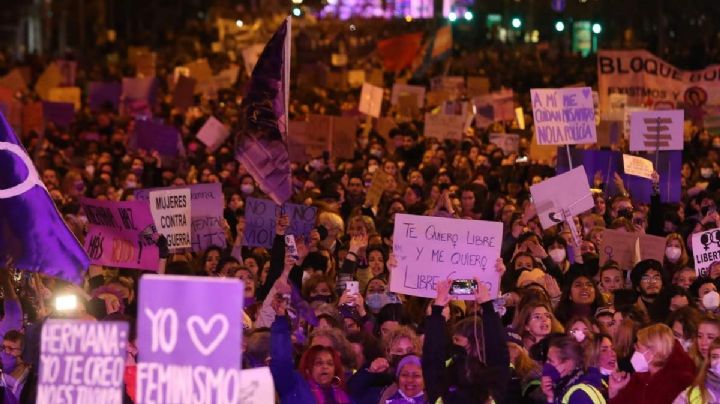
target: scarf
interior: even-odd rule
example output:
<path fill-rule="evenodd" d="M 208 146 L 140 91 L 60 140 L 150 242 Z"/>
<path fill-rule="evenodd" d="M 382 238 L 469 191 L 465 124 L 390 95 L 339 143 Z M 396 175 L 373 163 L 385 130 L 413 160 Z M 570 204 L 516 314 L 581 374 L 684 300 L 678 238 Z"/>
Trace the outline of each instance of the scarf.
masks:
<path fill-rule="evenodd" d="M 313 381 L 308 381 L 311 390 L 318 404 L 349 404 L 351 401 L 344 391 L 336 385 L 332 384 L 328 386 L 321 386 Z"/>

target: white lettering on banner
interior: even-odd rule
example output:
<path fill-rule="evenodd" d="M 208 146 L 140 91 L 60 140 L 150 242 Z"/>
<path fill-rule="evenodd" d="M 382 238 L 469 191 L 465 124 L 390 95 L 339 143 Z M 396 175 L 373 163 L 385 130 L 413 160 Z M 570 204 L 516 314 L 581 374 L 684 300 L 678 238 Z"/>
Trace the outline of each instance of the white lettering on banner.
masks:
<path fill-rule="evenodd" d="M 149 192 L 150 209 L 154 221 L 159 233 L 165 236 L 168 242 L 168 248 L 174 250 L 191 247 L 191 232 L 192 228 L 191 215 L 191 190 L 188 188 L 176 188 L 178 189 L 155 190 Z"/>
<path fill-rule="evenodd" d="M 490 290 L 491 296 L 496 296 L 499 290 L 499 277 L 495 269 L 496 261 L 499 256 L 502 238 L 502 223 L 492 222 L 397 214 L 393 236 L 394 244 L 393 250 L 398 262 L 398 268 L 391 273 L 390 287 L 392 292 L 424 297 L 435 297 L 435 286 L 438 281 L 444 279 L 470 279 L 477 278 Z M 462 299 L 471 299 L 473 296 L 463 296 Z"/>
<path fill-rule="evenodd" d="M 167 365 L 156 363 L 138 363 L 137 368 L 138 379 L 136 396 L 139 403 L 214 403 L 221 404 L 240 403 L 240 369 L 227 369 L 223 368 L 214 370 L 204 366 L 193 366 Z"/>

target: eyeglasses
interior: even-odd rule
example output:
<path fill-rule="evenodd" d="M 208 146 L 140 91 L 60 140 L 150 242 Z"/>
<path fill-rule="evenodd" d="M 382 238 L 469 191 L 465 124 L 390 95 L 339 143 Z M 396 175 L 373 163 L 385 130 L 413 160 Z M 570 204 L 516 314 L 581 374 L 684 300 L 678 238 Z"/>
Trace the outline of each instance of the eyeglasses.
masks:
<path fill-rule="evenodd" d="M 662 281 L 662 279 L 660 276 L 656 275 L 654 276 L 645 275 L 641 277 L 641 281 L 643 282 L 652 283 L 657 283 Z"/>

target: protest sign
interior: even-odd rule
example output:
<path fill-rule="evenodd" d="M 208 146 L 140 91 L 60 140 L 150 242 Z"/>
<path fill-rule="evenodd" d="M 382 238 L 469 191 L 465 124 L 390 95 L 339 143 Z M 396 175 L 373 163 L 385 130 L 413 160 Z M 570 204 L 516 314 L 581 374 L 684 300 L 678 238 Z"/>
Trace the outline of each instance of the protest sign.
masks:
<path fill-rule="evenodd" d="M 578 215 L 592 208 L 594 204 L 584 167 L 580 166 L 568 172 L 545 180 L 530 187 L 530 189 L 537 213 L 543 228 L 547 229 L 567 220 L 572 221 L 571 217 Z"/>
<path fill-rule="evenodd" d="M 161 235 L 165 236 L 168 242 L 168 248 L 172 251 L 183 248 L 191 248 L 191 193 L 189 188 L 180 188 L 178 189 L 157 190 L 149 192 L 149 200 L 150 210 L 156 227 Z"/>
<path fill-rule="evenodd" d="M 424 136 L 429 137 L 433 137 L 442 140 L 446 139 L 461 140 L 463 136 L 467 119 L 465 116 L 461 115 L 435 114 L 426 113 L 425 117 Z"/>
<path fill-rule="evenodd" d="M 720 86 L 720 78 L 717 73 L 720 66 L 712 65 L 701 70 L 691 71 L 681 70 L 662 59 L 645 50 L 599 50 L 598 55 L 598 87 L 600 98 L 600 110 L 608 113 L 610 101 L 610 95 L 618 93 L 627 95 L 627 105 L 634 106 L 650 103 L 656 107 L 659 105 L 674 108 L 681 102 L 687 107 L 697 107 L 703 104 L 717 104 L 717 100 L 709 100 L 713 95 L 718 93 Z"/>
<path fill-rule="evenodd" d="M 382 195 L 386 187 L 389 180 L 390 175 L 383 170 L 379 169 L 375 171 L 375 172 L 371 181 L 371 184 L 367 192 L 364 205 L 366 206 L 375 207 L 379 205 Z"/>
<path fill-rule="evenodd" d="M 592 90 L 588 87 L 583 88 L 541 89 L 531 89 L 531 95 L 532 107 L 537 141 L 542 145 L 562 145 L 595 143 L 597 139 L 593 104 L 592 99 Z"/>
<path fill-rule="evenodd" d="M 494 121 L 494 108 L 493 103 L 492 96 L 488 95 L 482 95 L 473 98 L 473 101 L 475 109 L 475 123 L 478 128 L 486 128 L 491 125 Z"/>
<path fill-rule="evenodd" d="M 125 322 L 103 321 L 102 322 L 62 319 L 49 319 L 42 324 L 39 370 L 36 403 L 47 404 L 64 402 L 71 403 L 123 403 L 123 381 L 127 351 L 129 325 Z"/>
<path fill-rule="evenodd" d="M 692 235 L 692 251 L 695 264 L 695 268 L 697 276 L 709 276 L 710 267 L 714 263 L 720 261 L 720 229 L 713 229 L 700 233 L 696 233 Z"/>
<path fill-rule="evenodd" d="M 330 141 L 330 153 L 332 157 L 344 159 L 350 159 L 354 157 L 355 149 L 356 145 L 355 140 L 358 124 L 356 117 L 338 117 L 334 116 L 332 119 L 332 131 Z"/>
<path fill-rule="evenodd" d="M 88 101 L 91 111 L 96 112 L 101 110 L 105 106 L 109 106 L 113 109 L 117 109 L 119 105 L 119 102 L 122 91 L 122 85 L 118 82 L 90 82 L 88 88 Z"/>
<path fill-rule="evenodd" d="M 138 323 L 138 353 L 136 399 L 137 403 L 240 403 L 240 368 L 242 351 L 242 318 L 244 286 L 241 281 L 233 279 L 149 275 L 141 277 L 139 292 Z"/>
<path fill-rule="evenodd" d="M 194 105 L 194 92 L 197 82 L 195 79 L 181 76 L 178 79 L 173 92 L 173 106 L 181 110 L 185 110 Z"/>
<path fill-rule="evenodd" d="M 391 272 L 390 291 L 415 296 L 432 298 L 436 296 L 435 286 L 438 281 L 447 279 L 452 280 L 473 279 L 477 277 L 490 291 L 490 296 L 497 296 L 499 291 L 499 276 L 496 270 L 496 261 L 500 254 L 502 238 L 502 223 L 496 222 L 410 215 L 396 213 L 393 237 L 393 251 L 398 263 L 397 267 Z M 466 300 L 474 299 L 472 295 L 458 297 Z"/>
<path fill-rule="evenodd" d="M 337 67 L 342 67 L 346 66 L 348 62 L 348 58 L 347 54 L 337 54 L 333 53 L 331 56 L 331 65 Z"/>
<path fill-rule="evenodd" d="M 465 87 L 465 82 L 464 77 L 460 76 L 439 76 L 431 79 L 431 91 L 446 91 L 450 94 L 452 98 L 456 98 L 464 91 Z"/>
<path fill-rule="evenodd" d="M 157 151 L 164 156 L 175 156 L 179 154 L 178 144 L 180 137 L 179 131 L 174 127 L 155 122 L 147 119 L 135 120 L 135 135 L 136 145 L 138 149 L 143 149 L 149 152 L 153 151 Z"/>
<path fill-rule="evenodd" d="M 384 89 L 365 82 L 362 87 L 361 97 L 359 107 L 360 112 L 373 117 L 378 118 L 380 117 Z"/>
<path fill-rule="evenodd" d="M 644 158 L 626 154 L 624 154 L 623 159 L 624 171 L 626 174 L 638 176 L 644 178 L 651 179 L 654 171 L 653 164 L 652 162 Z"/>
<path fill-rule="evenodd" d="M 170 190 L 189 189 L 191 194 L 190 200 L 192 228 L 191 235 L 192 250 L 195 252 L 205 251 L 209 246 L 218 246 L 225 249 L 227 242 L 223 227 L 224 219 L 223 215 L 224 197 L 220 183 L 204 183 L 191 185 L 187 187 L 142 189 L 136 190 L 134 194 L 136 200 L 141 201 L 148 201 L 150 197 L 150 192 L 157 190 Z"/>
<path fill-rule="evenodd" d="M 621 94 L 615 93 L 609 95 L 609 109 L 606 114 L 610 119 L 617 120 L 622 120 L 625 115 L 625 108 L 628 107 L 628 98 L 627 94 Z"/>
<path fill-rule="evenodd" d="M 630 151 L 683 150 L 683 137 L 684 115 L 683 110 L 667 110 L 663 111 L 653 110 L 645 111 L 631 112 L 630 117 Z"/>
<path fill-rule="evenodd" d="M 47 100 L 49 95 L 50 89 L 60 86 L 63 80 L 62 75 L 56 63 L 51 63 L 40 76 L 37 81 L 35 85 L 35 91 L 37 92 L 41 99 Z"/>
<path fill-rule="evenodd" d="M 122 80 L 122 88 L 121 99 L 123 102 L 137 100 L 141 100 L 145 101 L 149 104 L 153 104 L 155 99 L 156 82 L 154 77 L 138 78 L 132 78 L 124 77 Z"/>
<path fill-rule="evenodd" d="M 206 145 L 209 152 L 213 152 L 227 139 L 230 134 L 229 129 L 221 122 L 211 115 L 198 132 L 197 137 L 202 143 Z"/>
<path fill-rule="evenodd" d="M 58 87 L 50 89 L 48 95 L 47 100 L 53 102 L 61 102 L 72 103 L 76 112 L 80 110 L 81 106 L 81 92 L 80 88 L 76 87 Z"/>
<path fill-rule="evenodd" d="M 515 119 L 514 94 L 512 89 L 504 89 L 502 91 L 491 93 L 491 98 L 493 103 L 494 119 L 500 121 L 511 121 Z"/>
<path fill-rule="evenodd" d="M 42 101 L 43 115 L 45 122 L 51 122 L 59 126 L 67 129 L 74 120 L 75 118 L 74 107 L 72 103 Z"/>
<path fill-rule="evenodd" d="M 496 133 L 489 133 L 489 139 L 490 143 L 494 144 L 503 150 L 504 155 L 507 156 L 512 153 L 518 153 L 519 147 L 520 138 L 518 134 Z"/>
<path fill-rule="evenodd" d="M 467 90 L 469 96 L 475 96 L 488 94 L 490 90 L 490 82 L 488 77 L 472 76 L 467 78 Z"/>
<path fill-rule="evenodd" d="M 217 89 L 223 89 L 230 88 L 236 83 L 239 73 L 240 68 L 239 65 L 233 64 L 229 68 L 221 70 L 213 79 L 213 83 Z"/>
<path fill-rule="evenodd" d="M 419 115 L 419 112 L 417 96 L 416 94 L 403 94 L 399 96 L 397 107 L 397 111 L 400 116 L 407 117 L 414 117 Z"/>
<path fill-rule="evenodd" d="M 417 108 L 421 108 L 424 106 L 425 96 L 425 86 L 419 86 L 403 84 L 394 84 L 392 89 L 391 102 L 392 105 L 398 105 L 400 97 L 407 94 L 412 94 L 416 96 L 417 104 Z"/>
<path fill-rule="evenodd" d="M 15 92 L 19 92 L 25 90 L 27 86 L 27 82 L 24 78 L 19 68 L 14 68 L 9 73 L 4 76 L 0 77 L 0 87 L 3 87 L 11 89 Z"/>
<path fill-rule="evenodd" d="M 243 243 L 244 246 L 260 246 L 268 248 L 272 247 L 273 239 L 275 235 L 275 228 L 276 218 L 281 210 L 281 207 L 277 205 L 272 201 L 264 199 L 259 199 L 251 197 L 247 199 L 245 208 L 246 216 L 246 224 Z M 283 207 L 290 220 L 290 226 L 286 231 L 286 235 L 303 236 L 308 236 L 315 226 L 317 210 L 315 207 L 286 203 Z"/>
<path fill-rule="evenodd" d="M 145 52 L 137 55 L 134 64 L 137 77 L 153 77 L 156 75 L 157 53 L 155 52 Z"/>
<path fill-rule="evenodd" d="M 649 259 L 655 259 L 663 263 L 666 242 L 666 238 L 622 230 L 604 229 L 599 253 L 600 255 L 600 266 L 604 265 L 609 261 L 614 261 L 624 270 L 631 270 L 638 260 Z"/>
<path fill-rule="evenodd" d="M 241 374 L 240 403 L 245 404 L 261 404 L 272 403 L 275 399 L 275 390 L 272 375 L 268 367 L 258 367 L 260 368 L 242 369 Z"/>
<path fill-rule="evenodd" d="M 515 117 L 516 115 L 515 122 L 517 123 L 517 127 L 521 130 L 525 130 L 525 117 L 524 112 L 522 107 L 519 107 L 515 108 Z"/>
<path fill-rule="evenodd" d="M 196 80 L 199 85 L 205 85 L 211 82 L 213 77 L 212 71 L 208 63 L 207 59 L 202 58 L 184 65 L 189 69 L 190 73 L 190 77 Z M 200 93 L 199 89 L 196 86 L 195 92 Z"/>
<path fill-rule="evenodd" d="M 259 43 L 258 44 L 254 44 L 242 50 L 242 55 L 246 72 L 250 76 L 263 50 L 264 50 L 265 44 Z"/>
<path fill-rule="evenodd" d="M 88 221 L 88 233 L 85 239 L 85 249 L 93 264 L 115 267 L 151 270 L 157 272 L 159 263 L 159 252 L 156 242 L 158 235 L 148 204 L 140 201 L 105 201 L 83 198 L 81 202 Z"/>
<path fill-rule="evenodd" d="M 366 80 L 366 74 L 364 70 L 360 69 L 356 69 L 354 70 L 349 70 L 347 78 L 349 86 L 352 88 L 356 88 L 361 87 Z"/>

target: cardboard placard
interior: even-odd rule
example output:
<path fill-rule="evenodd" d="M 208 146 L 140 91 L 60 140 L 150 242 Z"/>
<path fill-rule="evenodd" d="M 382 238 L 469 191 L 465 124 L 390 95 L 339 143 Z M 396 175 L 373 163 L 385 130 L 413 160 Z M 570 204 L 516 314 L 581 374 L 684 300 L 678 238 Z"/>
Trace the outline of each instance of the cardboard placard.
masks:
<path fill-rule="evenodd" d="M 367 192 L 364 205 L 367 206 L 375 207 L 379 205 L 381 198 L 389 180 L 390 175 L 383 170 L 379 169 L 375 171 L 372 179 L 371 184 Z"/>
<path fill-rule="evenodd" d="M 271 248 L 275 232 L 276 217 L 282 208 L 269 200 L 253 198 L 247 198 L 245 210 L 246 214 L 246 225 L 243 242 L 243 246 L 258 246 Z M 317 212 L 317 208 L 311 206 L 286 203 L 284 209 L 290 220 L 290 226 L 286 231 L 286 235 L 302 236 L 307 237 L 315 226 Z"/>
<path fill-rule="evenodd" d="M 427 113 L 425 117 L 424 136 L 429 137 L 433 137 L 442 140 L 446 139 L 457 140 L 461 140 L 464 134 L 467 120 L 465 116 L 461 115 L 433 114 Z"/>
<path fill-rule="evenodd" d="M 417 106 L 418 110 L 424 106 L 425 96 L 426 91 L 424 86 L 419 86 L 403 84 L 394 84 L 392 89 L 391 102 L 392 105 L 398 105 L 400 101 L 401 96 L 406 95 L 414 95 L 416 98 Z"/>
<path fill-rule="evenodd" d="M 709 276 L 710 268 L 713 263 L 720 261 L 720 229 L 712 229 L 707 231 L 693 234 L 692 237 L 692 250 L 696 273 L 699 276 Z"/>
<path fill-rule="evenodd" d="M 170 251 L 176 251 L 179 249 L 191 247 L 191 193 L 189 188 L 178 188 L 180 189 L 158 190 L 149 192 L 149 204 L 152 216 L 156 227 L 161 235 L 165 236 L 168 242 L 168 247 Z"/>
<path fill-rule="evenodd" d="M 638 260 L 649 259 L 655 259 L 662 263 L 664 258 L 666 242 L 665 238 L 633 232 L 627 232 L 623 230 L 604 229 L 603 234 L 602 243 L 600 247 L 600 264 L 601 266 L 611 260 L 617 262 L 621 269 L 627 270 L 631 270 Z"/>
<path fill-rule="evenodd" d="M 596 143 L 597 137 L 592 94 L 592 90 L 588 87 L 582 88 L 540 89 L 531 89 L 531 97 L 536 137 L 540 145 L 560 145 Z"/>
<path fill-rule="evenodd" d="M 504 155 L 507 156 L 513 153 L 518 153 L 519 147 L 520 138 L 518 134 L 496 133 L 489 133 L 489 139 L 490 143 L 494 144 L 503 150 Z"/>
<path fill-rule="evenodd" d="M 534 204 L 543 229 L 547 229 L 559 224 L 592 208 L 594 203 L 583 165 L 565 173 L 545 180 L 530 187 Z"/>
<path fill-rule="evenodd" d="M 624 171 L 626 174 L 638 176 L 644 178 L 651 179 L 654 171 L 653 163 L 651 161 L 641 157 L 625 154 L 624 153 L 623 158 Z"/>
<path fill-rule="evenodd" d="M 205 144 L 209 152 L 213 152 L 223 144 L 230 134 L 229 129 L 221 122 L 212 115 L 208 119 L 198 132 L 197 137 L 203 144 Z"/>
<path fill-rule="evenodd" d="M 663 111 L 653 110 L 651 111 L 644 111 L 632 112 L 630 115 L 630 151 L 683 150 L 684 110 L 667 110 Z"/>
<path fill-rule="evenodd" d="M 361 97 L 359 107 L 360 112 L 379 119 L 381 111 L 384 89 L 365 82 L 362 87 Z"/>

